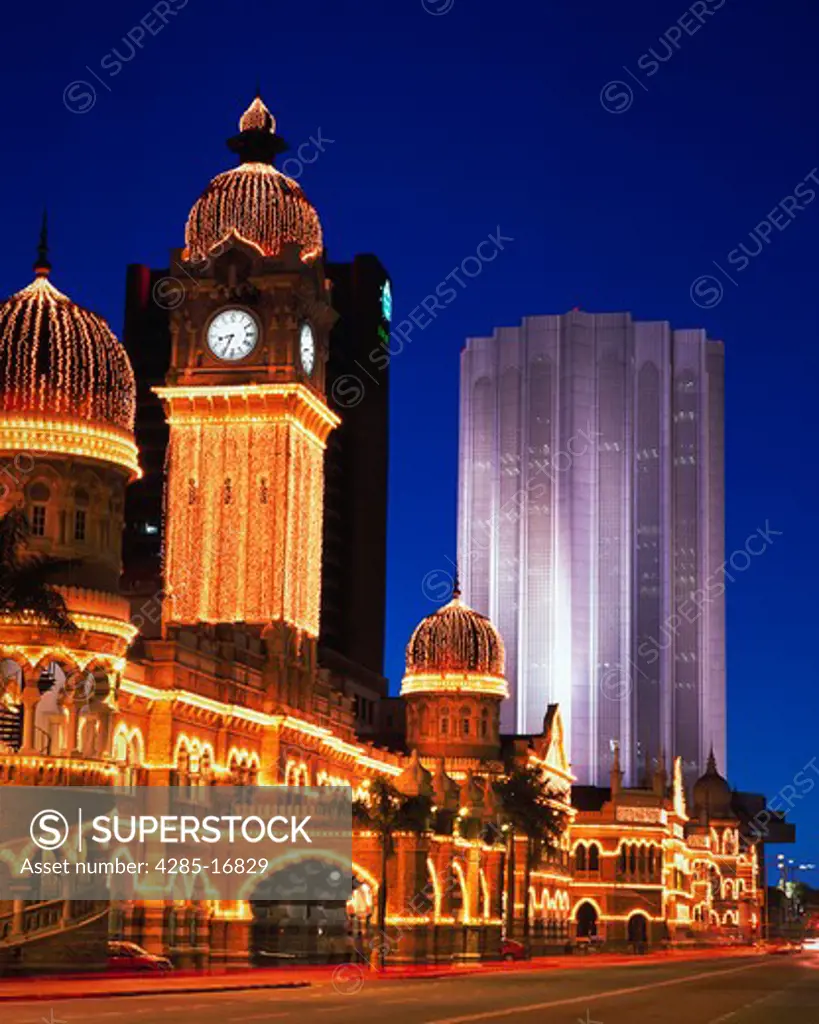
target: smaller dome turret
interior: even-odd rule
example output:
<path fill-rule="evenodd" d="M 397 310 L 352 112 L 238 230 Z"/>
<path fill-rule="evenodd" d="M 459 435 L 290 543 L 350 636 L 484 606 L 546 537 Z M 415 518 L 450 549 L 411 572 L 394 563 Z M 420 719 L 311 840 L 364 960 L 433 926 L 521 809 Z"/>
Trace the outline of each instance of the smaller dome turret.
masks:
<path fill-rule="evenodd" d="M 297 182 L 273 166 L 276 157 L 288 147 L 276 130 L 276 121 L 258 94 L 239 120 L 240 133 L 228 140 L 228 147 L 239 156 L 239 166 L 218 175 L 213 179 L 191 209 L 186 226 L 186 258 L 192 261 L 205 261 L 216 250 L 233 238 L 252 246 L 264 257 L 279 257 L 285 247 L 292 244 L 297 245 L 302 263 L 313 263 L 323 251 L 322 231 L 318 216 Z"/>
<path fill-rule="evenodd" d="M 51 283 L 45 217 L 34 266 L 35 276 L 33 282 L 0 304 L 0 448 L 7 450 L 17 447 L 30 451 L 78 455 L 121 465 L 131 476 L 138 476 L 137 452 L 133 435 L 136 401 L 135 378 L 128 355 L 103 318 L 74 303 Z"/>
<path fill-rule="evenodd" d="M 709 756 L 705 773 L 696 781 L 693 787 L 693 803 L 695 816 L 705 820 L 734 818 L 735 814 L 731 806 L 731 790 L 727 781 L 718 771 L 715 755 L 712 748 Z"/>
<path fill-rule="evenodd" d="M 420 681 L 428 677 L 439 677 L 451 681 L 453 688 L 461 690 L 470 689 L 470 680 L 476 684 L 476 688 L 486 692 L 495 684 L 499 696 L 507 697 L 507 688 L 504 676 L 504 648 L 499 634 L 488 618 L 473 610 L 461 600 L 460 592 L 457 585 L 451 601 L 421 621 L 413 633 L 406 650 L 406 674 L 403 687 L 418 688 L 412 685 L 414 680 Z"/>
<path fill-rule="evenodd" d="M 406 673 L 402 682 L 401 694 L 407 702 L 407 743 L 425 756 L 454 756 L 490 759 L 498 756 L 500 745 L 499 706 L 508 693 L 504 672 L 504 655 L 501 637 L 488 618 L 471 609 L 462 601 L 456 584 L 453 600 L 422 620 L 413 633 L 406 650 Z"/>

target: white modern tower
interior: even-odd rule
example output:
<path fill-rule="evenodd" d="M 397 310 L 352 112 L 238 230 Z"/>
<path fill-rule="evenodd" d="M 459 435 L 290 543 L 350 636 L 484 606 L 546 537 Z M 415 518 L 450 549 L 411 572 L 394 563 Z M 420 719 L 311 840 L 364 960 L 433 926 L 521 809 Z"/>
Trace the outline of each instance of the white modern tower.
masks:
<path fill-rule="evenodd" d="M 469 339 L 462 354 L 459 499 L 459 564 L 466 602 L 496 623 L 504 640 L 511 697 L 501 712 L 504 732 L 536 733 L 548 704 L 558 702 L 567 721 L 573 770 L 582 784 L 607 785 L 616 744 L 628 783 L 640 784 L 659 756 L 681 755 L 689 782 L 703 771 L 712 745 L 719 764 L 726 765 L 725 720 L 723 346 L 698 330 L 673 330 L 666 322 L 636 322 L 626 313 L 596 314 L 574 311 L 562 316 L 530 316 L 517 328 L 499 328 L 491 338 Z"/>

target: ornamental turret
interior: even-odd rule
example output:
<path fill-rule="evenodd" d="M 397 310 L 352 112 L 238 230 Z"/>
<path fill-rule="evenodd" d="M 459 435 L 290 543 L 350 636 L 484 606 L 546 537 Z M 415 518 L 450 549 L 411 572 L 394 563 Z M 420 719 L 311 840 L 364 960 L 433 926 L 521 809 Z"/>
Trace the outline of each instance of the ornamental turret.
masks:
<path fill-rule="evenodd" d="M 422 621 L 415 630 L 406 649 L 406 669 L 401 692 L 407 703 L 407 743 L 423 756 L 497 758 L 500 746 L 499 708 L 508 691 L 504 673 L 504 654 L 502 640 L 489 619 L 463 604 L 457 585 L 452 600 Z"/>

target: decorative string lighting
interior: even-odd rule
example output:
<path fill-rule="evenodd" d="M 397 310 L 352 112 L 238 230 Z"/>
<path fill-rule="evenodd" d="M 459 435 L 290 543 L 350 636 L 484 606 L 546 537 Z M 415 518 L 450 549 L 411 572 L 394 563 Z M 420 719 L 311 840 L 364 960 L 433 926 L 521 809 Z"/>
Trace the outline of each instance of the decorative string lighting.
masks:
<path fill-rule="evenodd" d="M 103 319 L 77 305 L 51 284 L 44 234 L 35 268 L 37 276 L 33 282 L 0 305 L 0 413 L 12 417 L 34 413 L 58 420 L 74 420 L 113 427 L 132 435 L 134 423 L 136 392 L 133 370 L 125 350 Z"/>
<path fill-rule="evenodd" d="M 164 400 L 171 429 L 167 500 L 170 511 L 166 525 L 167 621 L 181 623 L 205 621 L 263 623 L 282 620 L 313 637 L 318 636 L 322 534 L 324 443 L 338 419 L 305 385 L 236 385 L 214 388 L 157 387 L 156 393 Z"/>
<path fill-rule="evenodd" d="M 466 680 L 474 679 L 476 690 L 507 693 L 504 677 L 504 650 L 501 637 L 489 619 L 463 604 L 457 587 L 453 597 L 449 603 L 421 621 L 414 631 L 406 649 L 406 670 L 405 685 L 412 689 L 412 679 L 425 680 L 437 677 L 453 686 L 459 678 Z"/>
<path fill-rule="evenodd" d="M 275 119 L 258 94 L 239 120 L 239 127 L 241 132 L 260 130 L 275 134 L 276 130 Z"/>
<path fill-rule="evenodd" d="M 240 134 L 229 141 L 229 147 L 239 154 L 241 162 L 239 166 L 216 176 L 192 208 L 186 226 L 186 259 L 205 260 L 217 248 L 233 237 L 252 245 L 264 256 L 278 256 L 287 244 L 298 244 L 303 263 L 313 262 L 323 250 L 322 232 L 318 216 L 297 182 L 275 168 L 272 162 L 286 144 L 276 133 L 276 121 L 258 95 L 239 120 Z"/>

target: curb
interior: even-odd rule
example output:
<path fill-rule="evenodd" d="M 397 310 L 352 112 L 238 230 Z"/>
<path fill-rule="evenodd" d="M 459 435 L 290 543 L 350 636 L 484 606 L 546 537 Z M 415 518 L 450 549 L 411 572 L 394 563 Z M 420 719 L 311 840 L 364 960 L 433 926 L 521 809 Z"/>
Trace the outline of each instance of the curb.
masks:
<path fill-rule="evenodd" d="M 163 987 L 149 990 L 141 989 L 132 989 L 121 991 L 93 992 L 83 991 L 60 993 L 29 993 L 17 995 L 0 992 L 0 1003 L 9 1002 L 40 1002 L 48 1000 L 55 1002 L 65 1000 L 102 998 L 103 999 L 141 997 L 167 995 L 184 995 L 249 991 L 252 990 L 295 989 L 311 987 L 312 983 L 308 981 L 298 981 L 294 982 L 263 982 L 238 985 L 222 985 L 205 987 L 179 988 Z"/>

